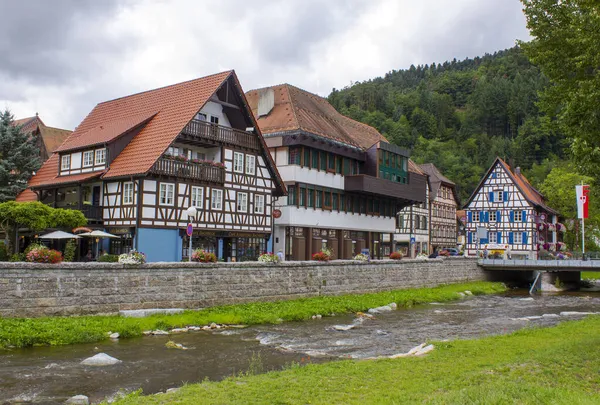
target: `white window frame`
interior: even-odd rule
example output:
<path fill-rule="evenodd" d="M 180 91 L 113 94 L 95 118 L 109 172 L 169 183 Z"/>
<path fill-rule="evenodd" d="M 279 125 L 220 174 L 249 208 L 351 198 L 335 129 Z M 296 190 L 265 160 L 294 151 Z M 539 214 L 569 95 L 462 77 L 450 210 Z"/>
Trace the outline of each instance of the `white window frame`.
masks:
<path fill-rule="evenodd" d="M 159 190 L 159 204 L 161 205 L 174 206 L 175 188 L 175 183 L 160 183 Z M 170 193 L 170 198 L 168 197 Z"/>
<path fill-rule="evenodd" d="M 495 195 L 494 202 L 504 202 L 503 197 L 503 190 L 495 190 L 494 193 Z"/>
<path fill-rule="evenodd" d="M 95 152 L 95 164 L 98 165 L 105 164 L 106 162 L 106 148 L 102 148 L 100 149 L 96 149 Z"/>
<path fill-rule="evenodd" d="M 206 122 L 207 120 L 207 115 L 204 113 L 198 113 L 196 118 L 197 120 Z"/>
<path fill-rule="evenodd" d="M 473 223 L 480 222 L 480 212 L 478 211 L 473 211 L 472 213 L 472 217 Z"/>
<path fill-rule="evenodd" d="M 82 163 L 83 167 L 90 167 L 94 165 L 94 151 L 84 151 L 83 154 L 83 161 Z"/>
<path fill-rule="evenodd" d="M 488 243 L 497 243 L 497 233 L 493 231 L 489 231 L 488 234 Z"/>
<path fill-rule="evenodd" d="M 515 211 L 514 212 L 514 222 L 522 222 L 523 220 L 522 212 L 523 211 L 517 210 Z"/>
<path fill-rule="evenodd" d="M 246 158 L 245 171 L 247 175 L 255 175 L 256 171 L 256 157 L 253 155 L 246 155 Z"/>
<path fill-rule="evenodd" d="M 71 159 L 71 155 L 70 154 L 66 154 L 61 157 L 61 170 L 70 170 Z"/>
<path fill-rule="evenodd" d="M 522 232 L 514 232 L 513 235 L 513 244 L 518 244 L 516 245 L 523 244 L 523 236 Z"/>
<path fill-rule="evenodd" d="M 254 197 L 254 213 L 257 214 L 264 214 L 265 210 L 265 196 L 261 194 L 256 194 Z"/>
<path fill-rule="evenodd" d="M 490 217 L 489 222 L 497 222 L 497 211 L 490 211 Z"/>
<path fill-rule="evenodd" d="M 201 209 L 203 208 L 204 191 L 204 187 L 192 186 L 191 188 L 190 201 L 190 205 Z"/>
<path fill-rule="evenodd" d="M 222 210 L 223 208 L 223 190 L 221 189 L 216 189 L 214 187 L 211 191 L 211 209 L 214 210 Z"/>
<path fill-rule="evenodd" d="M 240 192 L 238 192 L 236 198 L 236 211 L 238 212 L 247 213 L 248 209 L 248 193 Z"/>
<path fill-rule="evenodd" d="M 233 171 L 237 173 L 244 173 L 244 154 L 239 152 L 234 152 L 233 161 Z"/>
<path fill-rule="evenodd" d="M 134 186 L 133 182 L 123 182 L 122 202 L 124 205 L 128 205 L 133 204 L 134 196 Z"/>

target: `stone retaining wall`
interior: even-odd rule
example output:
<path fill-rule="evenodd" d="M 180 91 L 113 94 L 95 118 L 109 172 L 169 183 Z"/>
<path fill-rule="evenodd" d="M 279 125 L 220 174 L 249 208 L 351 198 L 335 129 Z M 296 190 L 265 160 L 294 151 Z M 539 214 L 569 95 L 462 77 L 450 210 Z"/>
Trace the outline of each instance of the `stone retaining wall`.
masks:
<path fill-rule="evenodd" d="M 446 283 L 484 280 L 486 276 L 474 259 L 460 258 L 426 260 L 376 261 L 364 263 L 350 261 L 316 262 L 288 262 L 272 265 L 255 262 L 202 264 L 194 263 L 153 263 L 140 266 L 128 266 L 112 263 L 67 263 L 56 265 L 25 263 L 0 263 L 0 317 L 32 317 L 48 315 L 71 315 L 105 313 L 115 313 L 121 310 L 153 308 L 200 308 L 210 306 L 262 300 L 276 300 L 349 293 L 361 293 L 415 287 L 428 287 Z"/>

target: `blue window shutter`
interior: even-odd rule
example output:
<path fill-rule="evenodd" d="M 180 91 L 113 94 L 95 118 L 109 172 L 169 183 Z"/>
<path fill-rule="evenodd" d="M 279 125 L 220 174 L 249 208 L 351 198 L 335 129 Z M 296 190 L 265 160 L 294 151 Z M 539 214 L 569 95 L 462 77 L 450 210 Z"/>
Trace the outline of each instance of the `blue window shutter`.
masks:
<path fill-rule="evenodd" d="M 500 244 L 502 243 L 502 232 L 497 232 L 497 243 Z"/>
<path fill-rule="evenodd" d="M 508 191 L 504 191 L 503 194 L 503 202 L 507 202 L 508 200 Z"/>
<path fill-rule="evenodd" d="M 509 232 L 509 243 L 510 245 L 514 244 L 513 232 Z"/>
<path fill-rule="evenodd" d="M 524 210 L 522 213 L 522 222 L 527 222 L 527 211 Z"/>
<path fill-rule="evenodd" d="M 511 223 L 514 222 L 514 211 L 510 211 L 509 215 L 510 217 L 510 221 Z"/>
<path fill-rule="evenodd" d="M 467 218 L 469 224 L 470 223 L 472 222 L 472 213 L 470 210 L 467 214 Z"/>
<path fill-rule="evenodd" d="M 473 233 L 474 232 L 468 232 L 468 243 L 470 244 L 474 243 L 472 241 Z"/>
<path fill-rule="evenodd" d="M 480 240 L 480 244 L 483 245 L 487 244 L 489 243 L 487 238 L 481 238 Z"/>
<path fill-rule="evenodd" d="M 490 191 L 489 194 L 489 200 L 490 202 L 494 202 L 494 195 L 493 191 Z"/>
<path fill-rule="evenodd" d="M 483 212 L 484 217 L 484 221 L 482 222 L 488 223 L 489 221 L 489 212 Z"/>
<path fill-rule="evenodd" d="M 528 236 L 527 232 L 523 232 L 522 237 L 523 244 L 528 244 Z"/>
<path fill-rule="evenodd" d="M 497 211 L 496 214 L 496 222 L 502 222 L 501 211 Z"/>

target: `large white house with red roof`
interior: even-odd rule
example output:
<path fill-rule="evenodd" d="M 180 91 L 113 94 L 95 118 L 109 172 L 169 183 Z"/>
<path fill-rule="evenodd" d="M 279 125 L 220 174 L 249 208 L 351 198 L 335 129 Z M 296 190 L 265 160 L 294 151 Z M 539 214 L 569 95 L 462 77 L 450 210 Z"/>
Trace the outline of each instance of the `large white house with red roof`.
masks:
<path fill-rule="evenodd" d="M 103 229 L 121 237 L 110 241 L 107 251 L 117 254 L 134 248 L 147 254 L 149 261 L 178 261 L 188 256 L 187 216 L 186 209 L 193 205 L 199 212 L 192 220 L 195 230 L 192 237 L 193 246 L 215 252 L 221 259 L 234 261 L 253 259 L 271 247 L 273 197 L 285 196 L 286 191 L 247 102 L 235 72 L 229 71 L 132 95 L 98 104 L 29 182 L 28 188 L 16 201 L 40 200 L 53 206 L 83 210 L 92 228 Z"/>
<path fill-rule="evenodd" d="M 513 258 L 526 258 L 535 259 L 540 246 L 546 245 L 551 251 L 557 242 L 556 226 L 558 218 L 558 213 L 547 205 L 542 194 L 533 187 L 523 175 L 518 167 L 514 170 L 500 158 L 496 158 L 465 206 L 467 222 L 466 227 L 466 251 L 468 255 L 475 255 L 485 247 L 489 250 L 510 248 Z M 477 233 L 478 228 L 483 232 L 479 240 Z"/>
<path fill-rule="evenodd" d="M 396 214 L 405 206 L 426 202 L 426 176 L 408 170 L 409 151 L 389 143 L 376 129 L 343 116 L 323 98 L 287 84 L 249 91 L 247 97 L 271 153 L 288 191 L 288 198 L 279 198 L 275 204 L 278 211 L 274 226 L 274 244 L 276 252 L 281 249 L 288 260 L 309 260 L 312 255 L 326 247 L 332 250 L 334 258 L 347 259 L 368 248 L 371 257 L 381 257 L 388 253 L 382 247 L 385 234 L 390 242 L 396 230 Z"/>

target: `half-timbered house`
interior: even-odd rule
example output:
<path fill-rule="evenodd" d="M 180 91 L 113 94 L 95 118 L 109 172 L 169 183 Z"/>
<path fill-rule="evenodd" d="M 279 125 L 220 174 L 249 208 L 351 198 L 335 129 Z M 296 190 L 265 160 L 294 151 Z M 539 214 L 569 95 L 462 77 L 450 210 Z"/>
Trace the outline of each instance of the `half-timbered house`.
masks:
<path fill-rule="evenodd" d="M 408 170 L 409 151 L 390 143 L 374 128 L 341 115 L 323 98 L 287 84 L 247 92 L 248 100 L 289 193 L 286 199 L 279 198 L 276 203 L 277 213 L 274 232 L 275 250 L 281 249 L 289 260 L 306 260 L 325 247 L 332 249 L 334 258 L 348 259 L 367 248 L 371 257 L 382 257 L 383 234 L 395 234 L 396 213 L 406 206 L 425 202 L 426 184 L 425 176 Z"/>
<path fill-rule="evenodd" d="M 272 227 L 272 198 L 285 195 L 285 189 L 250 109 L 234 71 L 214 75 L 132 95 L 98 104 L 31 180 L 29 186 L 39 200 L 57 207 L 68 207 L 82 210 L 92 226 L 122 236 L 111 241 L 109 252 L 120 253 L 134 248 L 147 254 L 149 261 L 178 261 L 189 255 L 186 225 L 191 221 L 195 229 L 192 238 L 193 245 L 215 253 L 224 260 L 252 260 L 268 249 Z M 192 206 L 197 208 L 196 218 L 188 218 L 186 210 Z"/>
<path fill-rule="evenodd" d="M 498 157 L 487 172 L 465 205 L 467 224 L 466 234 L 467 238 L 467 254 L 475 255 L 486 246 L 490 250 L 510 248 L 513 258 L 537 258 L 538 244 L 556 243 L 557 238 L 556 232 L 547 230 L 555 228 L 547 224 L 557 224 L 558 213 L 547 205 L 542 194 L 533 187 L 523 175 L 518 167 L 513 170 L 510 166 Z"/>
<path fill-rule="evenodd" d="M 431 191 L 429 195 L 430 250 L 432 252 L 446 248 L 456 248 L 458 235 L 457 230 L 456 211 L 460 204 L 457 196 L 455 183 L 445 177 L 431 162 L 420 166 L 423 171 L 428 175 L 428 179 Z"/>

